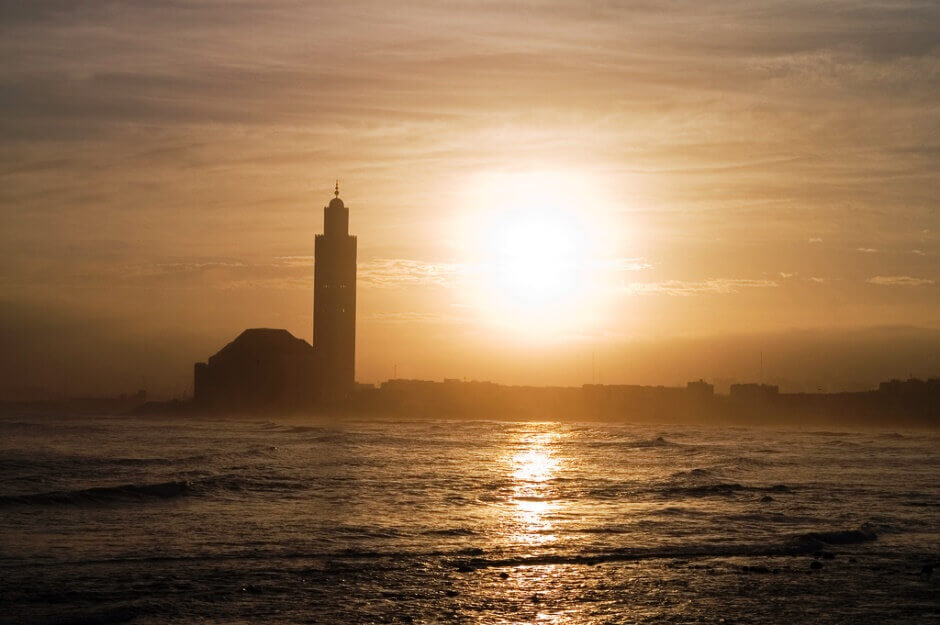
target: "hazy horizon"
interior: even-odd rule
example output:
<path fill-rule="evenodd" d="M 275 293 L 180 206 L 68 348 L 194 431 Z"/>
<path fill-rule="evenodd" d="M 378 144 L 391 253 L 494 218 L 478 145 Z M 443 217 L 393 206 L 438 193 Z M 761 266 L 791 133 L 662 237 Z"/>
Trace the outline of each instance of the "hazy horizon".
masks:
<path fill-rule="evenodd" d="M 482 379 L 511 384 L 580 385 L 593 379 L 602 383 L 681 384 L 700 377 L 757 381 L 763 354 L 763 378 L 788 390 L 863 390 L 886 378 L 940 376 L 940 213 L 938 207 L 940 52 L 935 36 L 940 7 L 930 3 L 829 2 L 624 3 L 549 2 L 539 6 L 457 2 L 235 3 L 136 0 L 80 6 L 65 2 L 0 2 L 0 107 L 0 335 L 4 346 L 0 398 L 26 387 L 93 395 L 148 388 L 157 398 L 184 395 L 192 383 L 192 368 L 249 327 L 281 327 L 308 341 L 312 338 L 313 243 L 336 178 L 350 214 L 350 232 L 359 237 L 357 379 L 373 383 L 393 377 Z"/>
<path fill-rule="evenodd" d="M 590 383 L 684 386 L 686 382 L 703 378 L 715 384 L 717 392 L 726 392 L 729 383 L 760 381 L 779 385 L 782 392 L 830 392 L 871 390 L 884 380 L 935 377 L 940 365 L 940 330 L 907 326 L 804 330 L 792 329 L 760 334 L 733 334 L 663 339 L 638 338 L 610 343 L 606 346 L 531 346 L 508 345 L 481 353 L 440 325 L 402 337 L 385 329 L 395 322 L 365 323 L 360 319 L 359 335 L 374 338 L 357 340 L 357 381 L 375 384 L 394 378 L 441 380 L 451 378 L 533 386 L 577 386 Z M 76 315 L 56 316 L 49 311 L 21 310 L 19 315 L 0 318 L 0 333 L 7 350 L 0 376 L 4 381 L 0 397 L 109 395 L 145 389 L 157 399 L 186 397 L 192 394 L 192 364 L 205 360 L 250 326 L 215 329 L 215 333 L 169 333 L 152 327 L 147 334 L 119 319 L 104 320 Z M 395 359 L 382 352 L 398 343 L 423 349 L 443 341 L 452 349 L 449 359 Z M 310 341 L 298 326 L 295 334 Z"/>

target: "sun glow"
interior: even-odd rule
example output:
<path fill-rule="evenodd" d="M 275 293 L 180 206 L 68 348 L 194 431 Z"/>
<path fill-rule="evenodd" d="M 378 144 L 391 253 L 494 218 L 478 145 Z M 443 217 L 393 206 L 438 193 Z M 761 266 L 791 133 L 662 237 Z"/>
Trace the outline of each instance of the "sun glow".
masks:
<path fill-rule="evenodd" d="M 494 281 L 504 293 L 525 307 L 551 303 L 577 289 L 585 253 L 578 225 L 572 217 L 543 203 L 541 208 L 528 209 L 508 213 L 501 216 L 502 222 L 494 232 L 491 248 L 492 263 L 490 267 Z"/>
<path fill-rule="evenodd" d="M 588 194 L 587 182 L 565 172 L 487 175 L 476 180 L 470 193 L 468 217 L 460 226 L 460 236 L 477 280 L 471 292 L 472 302 L 495 324 L 509 328 L 516 336 L 542 338 L 551 333 L 567 329 L 582 329 L 597 313 L 597 268 L 602 264 L 603 242 L 596 204 Z"/>

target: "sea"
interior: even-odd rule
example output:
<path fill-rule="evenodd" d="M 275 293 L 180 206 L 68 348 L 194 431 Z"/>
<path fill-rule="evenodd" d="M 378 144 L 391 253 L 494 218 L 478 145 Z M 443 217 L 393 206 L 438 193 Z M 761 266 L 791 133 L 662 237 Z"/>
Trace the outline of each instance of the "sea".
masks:
<path fill-rule="evenodd" d="M 299 623 L 476 623 L 615 624 L 638 623 L 940 623 L 940 433 L 895 430 L 823 431 L 818 429 L 537 422 L 425 420 L 320 422 L 275 418 L 43 417 L 0 417 L 0 623 L 30 624 Z"/>

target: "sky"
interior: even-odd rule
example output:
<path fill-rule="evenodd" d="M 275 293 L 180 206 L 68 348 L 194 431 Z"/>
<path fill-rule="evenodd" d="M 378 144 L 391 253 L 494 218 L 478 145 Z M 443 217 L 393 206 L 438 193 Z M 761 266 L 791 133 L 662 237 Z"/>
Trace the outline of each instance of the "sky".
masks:
<path fill-rule="evenodd" d="M 278 327 L 312 340 L 312 245 L 337 178 L 359 246 L 357 379 L 375 383 L 392 377 L 485 379 L 508 383 L 578 385 L 588 382 L 683 385 L 687 379 L 774 381 L 785 390 L 862 390 L 890 377 L 940 375 L 940 4 L 929 2 L 754 0 L 705 3 L 696 1 L 392 2 L 347 1 L 0 0 L 0 397 L 35 392 L 113 393 L 145 387 L 158 397 L 190 393 L 193 362 L 206 359 L 247 327 Z"/>

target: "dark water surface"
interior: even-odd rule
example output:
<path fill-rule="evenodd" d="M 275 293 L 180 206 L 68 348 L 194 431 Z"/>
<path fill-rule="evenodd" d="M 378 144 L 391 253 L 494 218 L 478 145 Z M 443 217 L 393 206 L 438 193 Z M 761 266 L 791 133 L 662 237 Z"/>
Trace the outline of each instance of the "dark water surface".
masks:
<path fill-rule="evenodd" d="M 0 623 L 940 623 L 940 565 L 940 515 L 940 438 L 936 433 L 838 432 L 585 424 L 468 422 L 348 422 L 339 426 L 280 421 L 4 418 L 0 422 Z"/>

